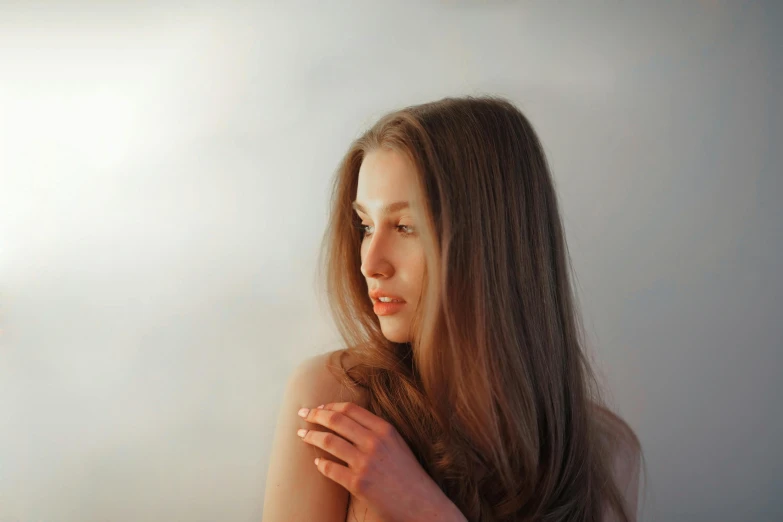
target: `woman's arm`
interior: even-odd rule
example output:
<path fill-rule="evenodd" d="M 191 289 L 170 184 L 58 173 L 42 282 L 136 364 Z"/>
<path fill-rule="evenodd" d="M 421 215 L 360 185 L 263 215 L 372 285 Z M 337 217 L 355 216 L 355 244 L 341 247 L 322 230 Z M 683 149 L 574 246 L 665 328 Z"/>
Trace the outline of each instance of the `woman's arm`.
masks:
<path fill-rule="evenodd" d="M 327 369 L 328 353 L 310 358 L 300 364 L 289 378 L 278 418 L 266 481 L 262 522 L 310 522 L 316 520 L 326 522 L 345 522 L 349 494 L 346 489 L 321 474 L 313 463 L 316 457 L 326 458 L 344 464 L 322 449 L 303 443 L 296 433 L 299 428 L 331 432 L 328 428 L 307 423 L 296 414 L 300 407 L 314 408 L 321 404 L 332 402 L 357 400 L 357 393 L 344 388 Z"/>

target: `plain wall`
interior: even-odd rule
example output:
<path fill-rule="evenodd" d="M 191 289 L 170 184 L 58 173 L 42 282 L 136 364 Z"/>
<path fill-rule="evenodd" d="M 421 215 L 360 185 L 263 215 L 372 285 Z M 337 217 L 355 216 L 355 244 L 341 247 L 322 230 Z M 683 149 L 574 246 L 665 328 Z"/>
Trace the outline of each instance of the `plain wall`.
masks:
<path fill-rule="evenodd" d="M 341 346 L 324 300 L 316 298 L 315 257 L 326 222 L 329 183 L 350 142 L 387 110 L 449 96 L 495 94 L 509 97 L 529 117 L 543 141 L 555 178 L 590 345 L 613 402 L 641 439 L 650 473 L 643 521 L 783 520 L 781 380 L 783 280 L 779 273 L 783 242 L 782 177 L 783 9 L 780 2 L 426 2 L 218 2 L 189 4 L 97 2 L 1 3 L 0 9 L 0 522 L 187 520 L 260 521 L 273 431 L 286 378 L 299 360 Z"/>

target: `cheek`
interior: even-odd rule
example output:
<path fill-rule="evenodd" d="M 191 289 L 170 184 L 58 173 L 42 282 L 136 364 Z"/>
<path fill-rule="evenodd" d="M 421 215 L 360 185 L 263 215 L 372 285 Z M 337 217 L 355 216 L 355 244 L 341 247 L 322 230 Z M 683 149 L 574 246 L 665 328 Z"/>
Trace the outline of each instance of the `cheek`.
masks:
<path fill-rule="evenodd" d="M 423 257 L 419 259 L 414 269 L 414 279 L 418 290 L 421 291 L 424 283 L 424 279 L 426 275 L 426 265 Z"/>

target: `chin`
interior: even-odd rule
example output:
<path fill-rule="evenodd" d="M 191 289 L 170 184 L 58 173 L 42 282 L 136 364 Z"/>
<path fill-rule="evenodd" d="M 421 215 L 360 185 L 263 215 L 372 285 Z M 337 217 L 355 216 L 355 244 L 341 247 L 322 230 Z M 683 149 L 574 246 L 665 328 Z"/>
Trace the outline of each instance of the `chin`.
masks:
<path fill-rule="evenodd" d="M 382 325 L 382 331 L 384 335 L 389 341 L 397 343 L 405 343 L 410 342 L 410 337 L 406 331 L 404 331 L 400 328 L 386 327 L 385 329 Z"/>
<path fill-rule="evenodd" d="M 391 335 L 384 333 L 384 335 L 389 341 L 397 343 L 405 343 L 409 342 L 409 340 L 407 336 L 401 335 Z"/>

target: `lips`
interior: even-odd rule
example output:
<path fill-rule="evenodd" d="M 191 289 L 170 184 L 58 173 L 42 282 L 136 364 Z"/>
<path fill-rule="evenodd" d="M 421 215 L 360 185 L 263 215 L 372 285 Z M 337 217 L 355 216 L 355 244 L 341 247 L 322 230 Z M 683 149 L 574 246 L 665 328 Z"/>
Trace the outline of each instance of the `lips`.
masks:
<path fill-rule="evenodd" d="M 406 301 L 401 297 L 385 291 L 378 289 L 376 289 L 369 292 L 369 295 L 372 299 L 376 303 L 380 302 L 379 297 L 385 297 L 390 298 L 401 302 L 400 304 Z"/>
<path fill-rule="evenodd" d="M 402 310 L 406 303 L 401 302 L 399 303 L 394 302 L 386 303 L 379 301 L 375 301 L 373 307 L 374 311 L 377 315 L 382 316 L 392 315 Z"/>

